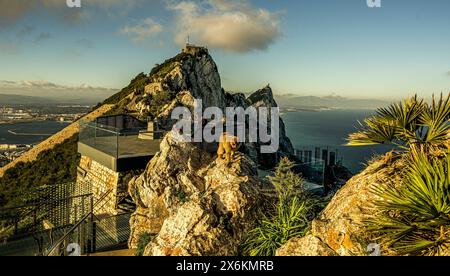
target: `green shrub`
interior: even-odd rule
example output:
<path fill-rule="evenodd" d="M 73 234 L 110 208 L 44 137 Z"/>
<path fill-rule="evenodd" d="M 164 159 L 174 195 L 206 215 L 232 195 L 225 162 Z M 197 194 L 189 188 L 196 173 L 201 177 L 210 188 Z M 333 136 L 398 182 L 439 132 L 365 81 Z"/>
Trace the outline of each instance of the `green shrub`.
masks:
<path fill-rule="evenodd" d="M 301 202 L 298 198 L 294 197 L 292 200 L 283 204 L 277 204 L 276 215 L 265 215 L 264 214 L 259 226 L 249 231 L 248 236 L 243 245 L 244 250 L 244 254 L 252 256 L 271 256 L 275 255 L 276 250 L 292 238 L 299 236 L 304 236 L 308 229 L 309 222 L 307 218 L 307 214 L 308 210 L 305 202 Z"/>
<path fill-rule="evenodd" d="M 26 196 L 32 188 L 48 185 L 67 183 L 76 181 L 77 170 L 77 166 L 79 162 L 79 156 L 77 152 L 77 145 L 78 135 L 76 134 L 57 145 L 52 149 L 41 152 L 35 161 L 24 163 L 20 163 L 6 171 L 4 175 L 0 180 L 0 199 L 1 197 L 0 207 L 19 205 L 27 199 Z"/>
<path fill-rule="evenodd" d="M 104 101 L 103 104 L 116 104 L 118 103 L 129 95 L 134 92 L 135 88 L 138 92 L 143 92 L 145 88 L 145 86 L 149 83 L 149 79 L 144 73 L 140 73 L 132 80 L 128 86 L 124 88 L 119 92 L 113 95 Z"/>
<path fill-rule="evenodd" d="M 365 221 L 367 231 L 382 243 L 384 248 L 399 255 L 437 255 L 450 254 L 450 175 L 449 168 L 450 160 L 448 154 L 450 126 L 450 93 L 445 99 L 442 94 L 438 101 L 434 97 L 429 105 L 422 99 L 414 97 L 378 110 L 376 115 L 365 120 L 362 130 L 349 135 L 349 146 L 360 146 L 376 144 L 391 143 L 402 149 L 400 157 L 408 164 L 399 183 L 394 183 L 381 185 L 377 184 L 372 186 L 372 192 L 381 199 L 373 202 L 372 216 Z"/>
<path fill-rule="evenodd" d="M 417 96 L 389 106 L 385 108 L 378 109 L 375 115 L 365 120 L 361 127 L 362 129 L 356 133 L 350 134 L 348 138 L 348 146 L 363 146 L 390 143 L 406 150 L 407 151 L 412 148 L 423 149 L 431 151 L 445 147 L 448 142 L 450 127 L 449 121 L 450 117 L 450 92 L 446 99 L 441 95 L 438 101 L 433 97 L 431 104 L 427 104 L 424 99 L 418 99 Z"/>
<path fill-rule="evenodd" d="M 321 210 L 322 204 L 320 199 L 315 198 L 307 193 L 304 188 L 304 180 L 298 175 L 290 171 L 295 164 L 286 158 L 281 160 L 277 168 L 274 176 L 269 178 L 275 188 L 276 194 L 278 199 L 276 204 L 273 208 L 262 213 L 262 218 L 259 222 L 256 228 L 249 231 L 243 244 L 242 243 L 243 254 L 253 256 L 273 256 L 278 248 L 279 248 L 292 238 L 304 236 L 309 229 L 310 222 Z"/>
<path fill-rule="evenodd" d="M 151 118 L 155 118 L 161 112 L 163 107 L 171 102 L 175 97 L 176 96 L 172 95 L 167 91 L 163 90 L 155 94 L 151 97 L 149 105 L 150 107 L 149 114 L 148 114 Z"/>
<path fill-rule="evenodd" d="M 189 54 L 181 53 L 174 57 L 166 60 L 161 64 L 160 65 L 158 64 L 151 70 L 150 75 L 150 79 L 153 81 L 157 81 L 159 77 L 163 77 L 168 73 L 173 70 L 177 62 L 181 62 L 189 57 Z"/>
<path fill-rule="evenodd" d="M 275 188 L 277 194 L 280 201 L 289 200 L 294 197 L 302 198 L 305 196 L 304 181 L 301 177 L 293 172 L 292 169 L 294 167 L 295 163 L 284 157 L 280 162 L 276 169 L 274 176 L 268 177 L 271 182 Z"/>
<path fill-rule="evenodd" d="M 135 255 L 138 256 L 143 256 L 146 247 L 152 240 L 155 236 L 155 235 L 151 233 L 146 232 L 139 235 L 138 239 L 136 252 Z"/>
<path fill-rule="evenodd" d="M 450 253 L 450 156 L 446 155 L 441 158 L 431 158 L 423 152 L 412 151 L 410 164 L 401 185 L 372 186 L 373 192 L 381 198 L 374 203 L 377 212 L 370 218 L 366 222 L 367 229 L 378 238 L 385 247 L 400 255 L 442 255 Z"/>

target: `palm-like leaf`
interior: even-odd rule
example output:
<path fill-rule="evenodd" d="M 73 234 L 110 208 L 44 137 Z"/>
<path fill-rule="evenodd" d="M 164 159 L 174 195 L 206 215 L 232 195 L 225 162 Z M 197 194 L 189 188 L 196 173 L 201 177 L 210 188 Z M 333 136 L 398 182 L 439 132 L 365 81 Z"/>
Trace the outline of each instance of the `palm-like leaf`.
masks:
<path fill-rule="evenodd" d="M 382 199 L 375 202 L 374 215 L 366 221 L 368 230 L 376 235 L 382 240 L 383 244 L 400 254 L 438 255 L 443 253 L 450 254 L 450 161 L 448 152 L 450 148 L 450 93 L 445 100 L 442 95 L 437 102 L 433 96 L 432 103 L 427 104 L 415 97 L 398 104 L 393 104 L 386 108 L 378 109 L 375 115 L 366 120 L 360 131 L 350 135 L 348 145 L 355 146 L 389 143 L 405 146 L 409 151 L 405 153 L 409 161 L 409 166 L 404 176 L 402 185 L 395 187 L 389 185 L 372 187 L 372 192 Z"/>
<path fill-rule="evenodd" d="M 364 121 L 367 127 L 360 131 L 352 134 L 349 137 L 349 146 L 364 146 L 380 144 L 391 142 L 395 139 L 397 133 L 397 129 L 396 125 L 392 122 L 384 121 L 379 120 L 377 117 L 371 117 Z"/>
<path fill-rule="evenodd" d="M 450 120 L 450 93 L 445 100 L 442 94 L 438 102 L 435 101 L 434 96 L 431 104 L 425 110 L 421 117 L 422 122 L 427 128 L 426 134 L 424 135 L 423 140 L 424 143 L 432 145 L 442 145 L 446 143 L 449 139 L 450 127 L 449 118 Z"/>
<path fill-rule="evenodd" d="M 382 121 L 393 123 L 400 129 L 404 129 L 410 131 L 415 131 L 417 128 L 417 120 L 420 116 L 425 107 L 423 100 L 418 100 L 416 95 L 415 97 L 406 100 L 397 104 L 392 104 L 386 108 L 381 108 L 377 110 L 376 114 L 376 118 Z"/>
<path fill-rule="evenodd" d="M 263 215 L 260 226 L 251 230 L 247 235 L 247 238 L 243 245 L 244 251 L 251 256 L 273 256 L 276 250 L 284 244 L 291 238 L 299 236 L 304 236 L 308 228 L 309 223 L 307 217 L 308 209 L 306 206 L 306 202 L 302 202 L 297 198 L 295 197 L 288 203 L 279 204 L 276 209 L 278 214 L 271 216 Z"/>
<path fill-rule="evenodd" d="M 373 186 L 371 191 L 382 199 L 375 202 L 375 206 L 378 211 L 374 216 L 366 221 L 368 230 L 379 236 L 385 245 L 401 254 L 419 254 L 423 255 L 434 254 L 439 254 L 445 247 L 450 246 L 450 237 L 449 233 L 450 227 L 450 158 L 447 154 L 443 159 L 429 160 L 429 156 L 425 152 L 414 149 L 411 153 L 412 161 L 400 189 L 392 186 Z"/>
<path fill-rule="evenodd" d="M 433 98 L 431 104 L 426 104 L 424 100 L 420 100 L 414 97 L 397 104 L 393 104 L 385 108 L 378 109 L 375 115 L 365 120 L 361 126 L 361 130 L 348 136 L 348 146 L 361 146 L 390 143 L 412 147 L 418 145 L 424 146 L 428 148 L 443 147 L 448 143 L 450 128 L 449 120 L 450 114 L 450 95 L 444 100 L 442 94 L 438 102 Z"/>

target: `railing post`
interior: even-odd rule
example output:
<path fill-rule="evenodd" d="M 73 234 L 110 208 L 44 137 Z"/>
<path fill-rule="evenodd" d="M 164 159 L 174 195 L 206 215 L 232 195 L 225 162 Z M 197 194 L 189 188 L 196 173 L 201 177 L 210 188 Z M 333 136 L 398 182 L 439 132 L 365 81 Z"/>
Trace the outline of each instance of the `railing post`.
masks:
<path fill-rule="evenodd" d="M 83 195 L 82 200 L 82 202 L 81 211 L 83 217 L 85 214 L 85 198 Z"/>
<path fill-rule="evenodd" d="M 119 134 L 120 136 L 119 132 L 116 132 L 116 161 L 119 157 Z"/>
<path fill-rule="evenodd" d="M 69 236 L 67 236 L 64 240 L 63 245 L 64 249 L 63 247 L 63 251 L 62 255 L 65 256 L 67 255 L 68 239 Z"/>
<path fill-rule="evenodd" d="M 92 222 L 92 240 L 91 238 L 92 244 L 91 253 L 95 253 L 96 251 L 96 240 L 97 230 L 97 226 L 96 222 Z"/>
<path fill-rule="evenodd" d="M 87 252 L 85 244 L 86 236 L 85 229 L 86 223 L 84 222 L 80 225 L 79 230 L 79 241 L 78 243 L 82 252 L 81 253 L 81 254 L 85 254 Z"/>
<path fill-rule="evenodd" d="M 94 221 L 94 195 L 91 195 L 90 198 L 90 211 L 91 221 Z"/>
<path fill-rule="evenodd" d="M 78 222 L 78 213 L 77 209 L 78 209 L 76 205 L 74 207 L 74 222 L 75 224 L 77 220 Z"/>
<path fill-rule="evenodd" d="M 14 219 L 14 234 L 17 235 L 18 231 L 18 220 L 19 220 L 16 216 Z"/>
<path fill-rule="evenodd" d="M 96 224 L 94 220 L 94 197 L 92 194 L 91 199 L 91 207 L 90 220 L 92 228 L 91 246 L 90 251 L 92 253 L 94 253 L 96 249 L 96 244 L 95 239 L 96 241 Z"/>
<path fill-rule="evenodd" d="M 65 203 L 64 205 L 63 203 L 63 207 L 65 205 L 66 212 L 65 216 L 66 214 L 66 225 L 69 225 L 70 223 L 70 204 L 71 206 L 70 201 L 72 200 L 68 199 L 67 199 Z"/>

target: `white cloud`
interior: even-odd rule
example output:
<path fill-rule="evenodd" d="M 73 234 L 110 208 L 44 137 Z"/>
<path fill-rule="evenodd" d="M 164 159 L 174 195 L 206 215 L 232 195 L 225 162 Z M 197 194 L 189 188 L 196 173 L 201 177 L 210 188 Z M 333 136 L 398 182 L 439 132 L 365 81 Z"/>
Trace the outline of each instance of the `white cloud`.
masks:
<path fill-rule="evenodd" d="M 163 27 L 162 25 L 156 22 L 151 18 L 147 18 L 134 25 L 127 25 L 121 28 L 120 33 L 124 34 L 131 37 L 133 41 L 137 42 L 141 42 L 153 37 L 157 35 L 162 32 L 164 28 Z"/>
<path fill-rule="evenodd" d="M 63 19 L 70 22 L 73 21 L 77 21 L 83 18 L 88 17 L 92 10 L 97 8 L 101 10 L 106 11 L 112 15 L 119 14 L 123 15 L 138 4 L 142 4 L 144 0 L 129 0 L 125 1 L 121 0 L 82 0 L 82 9 L 74 8 L 68 8 L 65 0 L 0 0 L 0 27 L 11 24 L 24 16 L 28 13 L 43 10 L 49 11 Z"/>
<path fill-rule="evenodd" d="M 177 44 L 183 45 L 189 35 L 194 43 L 218 49 L 235 52 L 248 52 L 254 50 L 265 50 L 278 39 L 281 35 L 280 25 L 279 21 L 280 13 L 271 11 L 253 6 L 248 1 L 226 0 L 209 0 L 204 2 L 192 1 L 168 1 L 167 8 L 175 13 L 176 23 L 174 39 Z"/>
<path fill-rule="evenodd" d="M 151 18 L 147 18 L 120 28 L 120 33 L 129 36 L 134 42 L 141 42 L 155 37 L 165 31 L 173 33 L 174 41 L 182 47 L 189 35 L 193 43 L 216 49 L 221 49 L 227 51 L 244 53 L 255 50 L 264 50 L 277 41 L 281 35 L 280 17 L 282 13 L 258 7 L 248 0 L 159 0 L 165 2 L 167 9 L 173 16 L 172 22 L 164 26 Z M 81 9 L 67 8 L 65 0 L 0 0 L 0 28 L 4 25 L 9 25 L 28 14 L 44 9 L 51 14 L 69 22 L 82 20 L 98 16 L 100 11 L 102 16 L 114 16 L 123 15 L 136 8 L 151 5 L 154 0 L 83 0 Z M 3 42 L 0 48 L 4 51 L 12 52 L 15 48 Z M 24 30 L 24 36 L 33 30 Z"/>
<path fill-rule="evenodd" d="M 20 81 L 0 80 L 0 88 L 1 94 L 32 96 L 48 98 L 60 102 L 66 102 L 87 103 L 91 104 L 103 101 L 104 99 L 117 92 L 119 90 L 113 88 L 92 86 L 87 84 L 73 85 L 74 86 L 60 84 L 49 81 L 35 80 L 24 80 Z"/>
<path fill-rule="evenodd" d="M 0 80 L 0 88 L 13 88 L 28 89 L 51 90 L 69 90 L 90 91 L 94 90 L 99 91 L 116 91 L 117 89 L 108 88 L 104 87 L 99 87 L 93 86 L 86 84 L 82 84 L 77 86 L 73 86 L 63 85 L 48 81 L 36 80 L 24 80 L 20 81 Z"/>

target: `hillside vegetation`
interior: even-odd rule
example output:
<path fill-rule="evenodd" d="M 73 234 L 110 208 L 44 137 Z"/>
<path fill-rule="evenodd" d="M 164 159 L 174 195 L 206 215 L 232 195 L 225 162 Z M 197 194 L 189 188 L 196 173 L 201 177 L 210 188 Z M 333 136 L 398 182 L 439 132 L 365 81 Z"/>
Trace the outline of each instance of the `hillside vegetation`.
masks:
<path fill-rule="evenodd" d="M 31 188 L 46 185 L 52 185 L 58 183 L 72 182 L 76 180 L 76 170 L 79 159 L 77 152 L 77 133 L 54 148 L 40 153 L 35 161 L 25 163 L 23 162 L 17 164 L 12 168 L 8 169 L 0 180 L 0 207 L 14 206 L 22 204 L 22 196 L 28 192 Z"/>
<path fill-rule="evenodd" d="M 23 194 L 31 188 L 46 185 L 58 184 L 71 182 L 76 180 L 76 169 L 79 159 L 77 151 L 78 131 L 78 123 L 74 123 L 60 133 L 54 135 L 31 150 L 26 154 L 17 160 L 0 169 L 0 207 L 13 206 L 23 203 Z M 131 80 L 130 84 L 117 93 L 108 98 L 93 108 L 92 116 L 88 116 L 84 119 L 90 120 L 101 115 L 112 115 L 123 114 L 127 112 L 126 107 L 128 103 L 127 97 L 133 93 L 136 95 L 144 94 L 145 86 L 150 83 L 150 79 L 160 77 L 177 61 L 181 61 L 185 56 L 185 54 L 180 54 L 175 57 L 167 60 L 162 64 L 155 67 L 150 74 L 140 73 Z M 164 99 L 164 95 L 161 95 L 162 98 L 149 99 L 157 105 Z"/>

